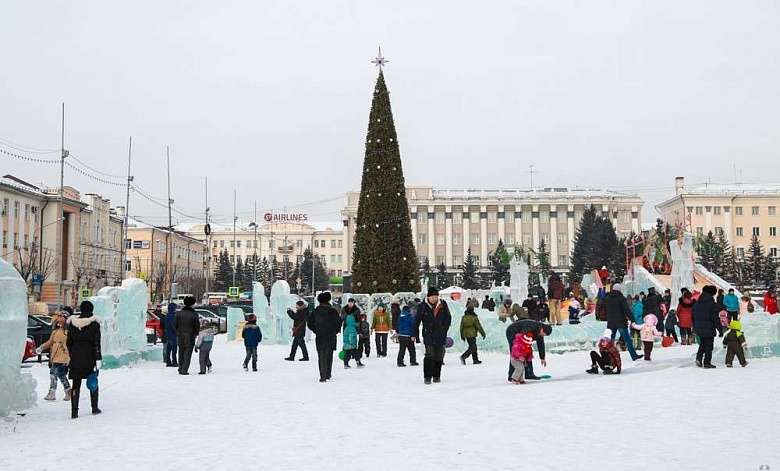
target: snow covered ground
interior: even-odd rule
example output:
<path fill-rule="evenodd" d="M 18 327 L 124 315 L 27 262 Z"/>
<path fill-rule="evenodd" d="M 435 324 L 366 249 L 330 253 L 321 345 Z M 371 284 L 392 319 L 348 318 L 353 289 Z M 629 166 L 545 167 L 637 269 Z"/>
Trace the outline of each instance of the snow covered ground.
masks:
<path fill-rule="evenodd" d="M 557 470 L 618 469 L 712 469 L 737 470 L 780 469 L 780 411 L 780 359 L 752 360 L 747 368 L 703 370 L 691 366 L 692 347 L 657 348 L 653 362 L 630 365 L 620 377 L 589 376 L 583 372 L 589 363 L 585 352 L 549 356 L 547 369 L 536 369 L 554 376 L 553 380 L 518 386 L 506 383 L 507 356 L 485 353 L 482 365 L 461 365 L 455 352 L 449 349 L 440 384 L 423 385 L 421 367 L 396 368 L 394 344 L 387 359 L 368 358 L 366 368 L 345 370 L 335 362 L 333 382 L 317 383 L 316 362 L 283 362 L 288 347 L 260 346 L 260 373 L 242 371 L 243 347 L 219 337 L 213 351 L 214 372 L 206 376 L 191 375 L 184 377 L 158 363 L 143 363 L 134 367 L 101 372 L 101 416 L 90 416 L 86 391 L 82 393 L 82 418 L 71 420 L 60 389 L 56 403 L 43 401 L 48 383 L 48 368 L 38 364 L 31 369 L 38 382 L 39 405 L 24 416 L 0 422 L 0 470 L 228 469 L 293 470 L 409 469 L 553 469 Z"/>

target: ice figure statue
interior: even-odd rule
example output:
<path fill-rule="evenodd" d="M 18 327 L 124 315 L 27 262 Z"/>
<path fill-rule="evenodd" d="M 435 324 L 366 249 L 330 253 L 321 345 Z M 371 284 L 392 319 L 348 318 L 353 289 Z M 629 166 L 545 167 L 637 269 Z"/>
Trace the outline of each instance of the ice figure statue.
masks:
<path fill-rule="evenodd" d="M 289 284 L 284 280 L 278 280 L 272 285 L 270 301 L 269 323 L 265 331 L 263 331 L 263 338 L 268 339 L 269 343 L 283 344 L 291 341 L 291 336 L 292 322 L 287 313 L 287 309 L 294 309 L 298 296 L 291 294 Z"/>
<path fill-rule="evenodd" d="M 6 416 L 14 412 L 26 409 L 35 404 L 36 398 L 35 388 L 36 382 L 29 373 L 22 374 L 20 366 L 25 344 L 28 309 L 26 284 L 12 265 L 0 258 L 0 417 Z"/>
<path fill-rule="evenodd" d="M 230 341 L 236 340 L 237 336 L 238 328 L 240 322 L 245 320 L 244 310 L 234 307 L 227 307 L 227 340 Z"/>
<path fill-rule="evenodd" d="M 253 282 L 252 298 L 253 302 L 253 313 L 258 317 L 258 321 L 267 319 L 268 304 L 268 300 L 265 294 L 265 289 L 262 283 L 258 282 Z"/>
<path fill-rule="evenodd" d="M 694 281 L 693 240 L 692 234 L 685 232 L 681 242 L 679 239 L 670 241 L 670 252 L 672 261 L 671 284 L 672 309 L 676 309 L 681 293 L 683 287 L 693 290 L 695 285 Z"/>
<path fill-rule="evenodd" d="M 127 352 L 135 352 L 143 350 L 146 346 L 145 331 L 145 314 L 148 303 L 148 296 L 147 285 L 143 280 L 136 278 L 130 278 L 123 281 L 121 287 L 104 287 L 99 290 L 96 296 L 89 298 L 94 306 L 94 312 L 100 321 L 101 329 L 101 349 L 103 354 L 119 356 Z"/>
<path fill-rule="evenodd" d="M 528 285 L 529 269 L 528 265 L 524 259 L 519 260 L 514 256 L 510 262 L 510 294 L 513 301 L 520 303 L 528 297 Z"/>

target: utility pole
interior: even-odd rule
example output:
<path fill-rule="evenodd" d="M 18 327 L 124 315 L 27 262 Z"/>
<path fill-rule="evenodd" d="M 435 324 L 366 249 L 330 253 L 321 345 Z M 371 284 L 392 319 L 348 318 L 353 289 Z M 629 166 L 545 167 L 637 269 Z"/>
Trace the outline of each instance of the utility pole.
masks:
<path fill-rule="evenodd" d="M 534 188 L 534 173 L 536 173 L 534 169 L 534 165 L 532 164 L 531 163 L 529 172 L 530 174 L 530 185 L 532 191 Z"/>
<path fill-rule="evenodd" d="M 57 263 L 55 280 L 59 279 L 58 294 L 58 302 L 61 306 L 64 302 L 64 295 L 63 290 L 64 278 L 67 277 L 66 262 L 63 252 L 64 248 L 64 169 L 65 158 L 69 155 L 64 147 L 65 111 L 65 105 L 62 101 L 61 128 L 61 145 L 60 180 L 57 220 Z"/>
<path fill-rule="evenodd" d="M 208 205 L 208 178 L 206 175 L 205 180 L 205 198 L 206 202 L 205 217 L 205 221 L 204 232 L 208 232 L 206 234 L 207 252 L 208 252 L 207 261 L 207 267 L 205 279 L 205 292 L 208 293 L 209 291 L 209 279 L 211 271 L 211 264 L 212 254 L 210 233 L 209 218 L 209 213 L 210 209 Z"/>
<path fill-rule="evenodd" d="M 237 260 L 236 255 L 237 257 L 236 248 L 236 225 L 237 221 L 236 208 L 236 190 L 234 189 L 233 214 L 233 254 L 234 258 L 233 265 L 233 269 L 232 286 L 236 286 L 236 270 Z"/>
<path fill-rule="evenodd" d="M 257 262 L 258 264 L 257 255 L 257 244 L 258 246 L 257 231 L 258 227 L 257 222 L 257 203 L 255 199 L 254 206 L 254 219 L 253 223 L 254 227 L 254 253 L 253 258 L 254 256 L 253 265 L 253 282 L 257 280 Z"/>
<path fill-rule="evenodd" d="M 169 296 L 168 302 L 171 302 L 171 291 L 173 279 L 173 249 L 172 226 L 172 209 L 173 199 L 171 198 L 170 177 L 170 163 L 169 146 L 166 146 L 167 174 L 168 213 L 168 235 L 167 239 L 168 241 L 166 249 L 167 253 L 166 261 L 167 267 L 167 285 Z"/>
<path fill-rule="evenodd" d="M 127 182 L 126 189 L 126 201 L 124 213 L 120 251 L 120 280 L 124 280 L 126 268 L 125 253 L 127 248 L 126 245 L 126 241 L 128 232 L 129 212 L 129 206 L 130 186 L 133 179 L 130 173 L 131 169 L 132 141 L 132 135 L 129 139 L 128 160 Z"/>

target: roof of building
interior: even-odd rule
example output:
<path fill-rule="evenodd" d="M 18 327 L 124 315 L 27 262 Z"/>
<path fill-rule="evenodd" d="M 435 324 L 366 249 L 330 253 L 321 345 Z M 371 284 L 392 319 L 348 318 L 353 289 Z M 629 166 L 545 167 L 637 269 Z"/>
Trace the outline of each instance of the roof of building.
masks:
<path fill-rule="evenodd" d="M 0 183 L 9 187 L 15 188 L 15 189 L 27 192 L 34 193 L 40 196 L 44 196 L 43 191 L 39 187 L 32 184 L 10 174 L 7 174 L 0 177 Z"/>
<path fill-rule="evenodd" d="M 472 199 L 476 198 L 487 199 L 510 199 L 523 198 L 532 199 L 536 198 L 543 199 L 549 198 L 553 196 L 556 198 L 608 198 L 612 197 L 633 198 L 639 198 L 639 195 L 604 189 L 588 188 L 546 187 L 544 188 L 506 189 L 433 189 L 433 197 L 436 199 Z"/>
<path fill-rule="evenodd" d="M 267 223 L 261 224 L 257 230 L 265 233 L 277 228 L 283 230 L 286 226 L 289 231 L 303 230 L 303 228 L 317 232 L 331 231 L 340 232 L 344 229 L 341 222 L 336 223 L 330 222 L 312 222 L 308 221 L 304 223 Z M 188 222 L 175 225 L 175 230 L 187 233 L 203 233 L 204 222 Z M 232 224 L 223 224 L 210 222 L 212 233 L 223 233 L 232 232 L 233 228 Z M 244 233 L 254 232 L 254 228 L 250 226 L 250 221 L 238 221 L 236 225 L 236 231 Z"/>
<path fill-rule="evenodd" d="M 754 195 L 758 196 L 769 195 L 780 195 L 780 183 L 737 183 L 733 184 L 705 183 L 703 184 L 685 185 L 681 194 L 686 195 L 730 196 L 747 196 Z"/>

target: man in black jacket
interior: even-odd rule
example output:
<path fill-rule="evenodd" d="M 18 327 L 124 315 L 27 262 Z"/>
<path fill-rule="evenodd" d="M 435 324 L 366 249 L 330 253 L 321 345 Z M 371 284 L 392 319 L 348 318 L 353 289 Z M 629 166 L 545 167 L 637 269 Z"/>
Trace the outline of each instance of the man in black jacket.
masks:
<path fill-rule="evenodd" d="M 446 302 L 440 300 L 438 290 L 434 287 L 429 287 L 425 301 L 420 304 L 418 308 L 415 328 L 419 331 L 420 323 L 423 327 L 422 335 L 425 347 L 425 353 L 423 365 L 425 384 L 431 384 L 431 380 L 439 384 L 446 345 L 447 334 L 451 323 L 451 315 Z"/>
<path fill-rule="evenodd" d="M 694 332 L 699 336 L 700 340 L 699 347 L 696 356 L 696 366 L 709 369 L 716 368 L 711 362 L 715 333 L 719 332 L 719 336 L 723 336 L 723 328 L 720 322 L 719 313 L 720 309 L 715 299 L 717 292 L 717 287 L 710 285 L 704 287 L 698 300 L 693 306 L 693 310 L 692 319 Z"/>
<path fill-rule="evenodd" d="M 633 346 L 633 341 L 628 330 L 628 324 L 632 319 L 631 312 L 628 306 L 627 301 L 621 291 L 622 287 L 617 282 L 603 300 L 607 318 L 607 328 L 612 330 L 611 339 L 613 342 L 618 331 L 632 358 L 632 360 L 636 361 L 644 356 L 637 354 Z"/>
<path fill-rule="evenodd" d="M 287 312 L 288 316 L 293 320 L 293 325 L 292 332 L 293 340 L 290 355 L 284 359 L 290 361 L 294 361 L 298 347 L 300 347 L 303 356 L 299 361 L 309 361 L 308 351 L 305 342 L 306 325 L 308 314 L 308 310 L 306 304 L 300 300 L 296 302 L 296 310 L 288 309 Z"/>
<path fill-rule="evenodd" d="M 175 314 L 174 326 L 177 334 L 179 374 L 183 375 L 187 375 L 196 338 L 199 332 L 200 326 L 199 316 L 192 307 L 195 303 L 195 298 L 191 296 L 187 296 L 184 300 L 184 308 Z"/>
<path fill-rule="evenodd" d="M 322 292 L 317 297 L 318 305 L 308 318 L 308 327 L 316 336 L 315 342 L 318 355 L 318 364 L 320 376 L 319 382 L 325 382 L 331 378 L 333 359 L 333 353 L 337 347 L 337 335 L 340 331 L 342 320 L 337 310 L 330 305 L 331 295 L 329 292 Z"/>
<path fill-rule="evenodd" d="M 509 347 L 510 354 L 515 335 L 519 333 L 522 334 L 529 333 L 533 335 L 536 341 L 539 357 L 543 366 L 546 366 L 546 358 L 544 337 L 551 334 L 552 330 L 552 326 L 535 320 L 527 319 L 520 319 L 509 325 L 506 330 L 506 335 Z M 541 378 L 536 376 L 533 371 L 533 367 L 531 362 L 527 362 L 525 369 L 525 379 L 537 380 Z M 509 381 L 512 381 L 512 377 L 514 368 L 510 361 L 508 376 Z"/>

